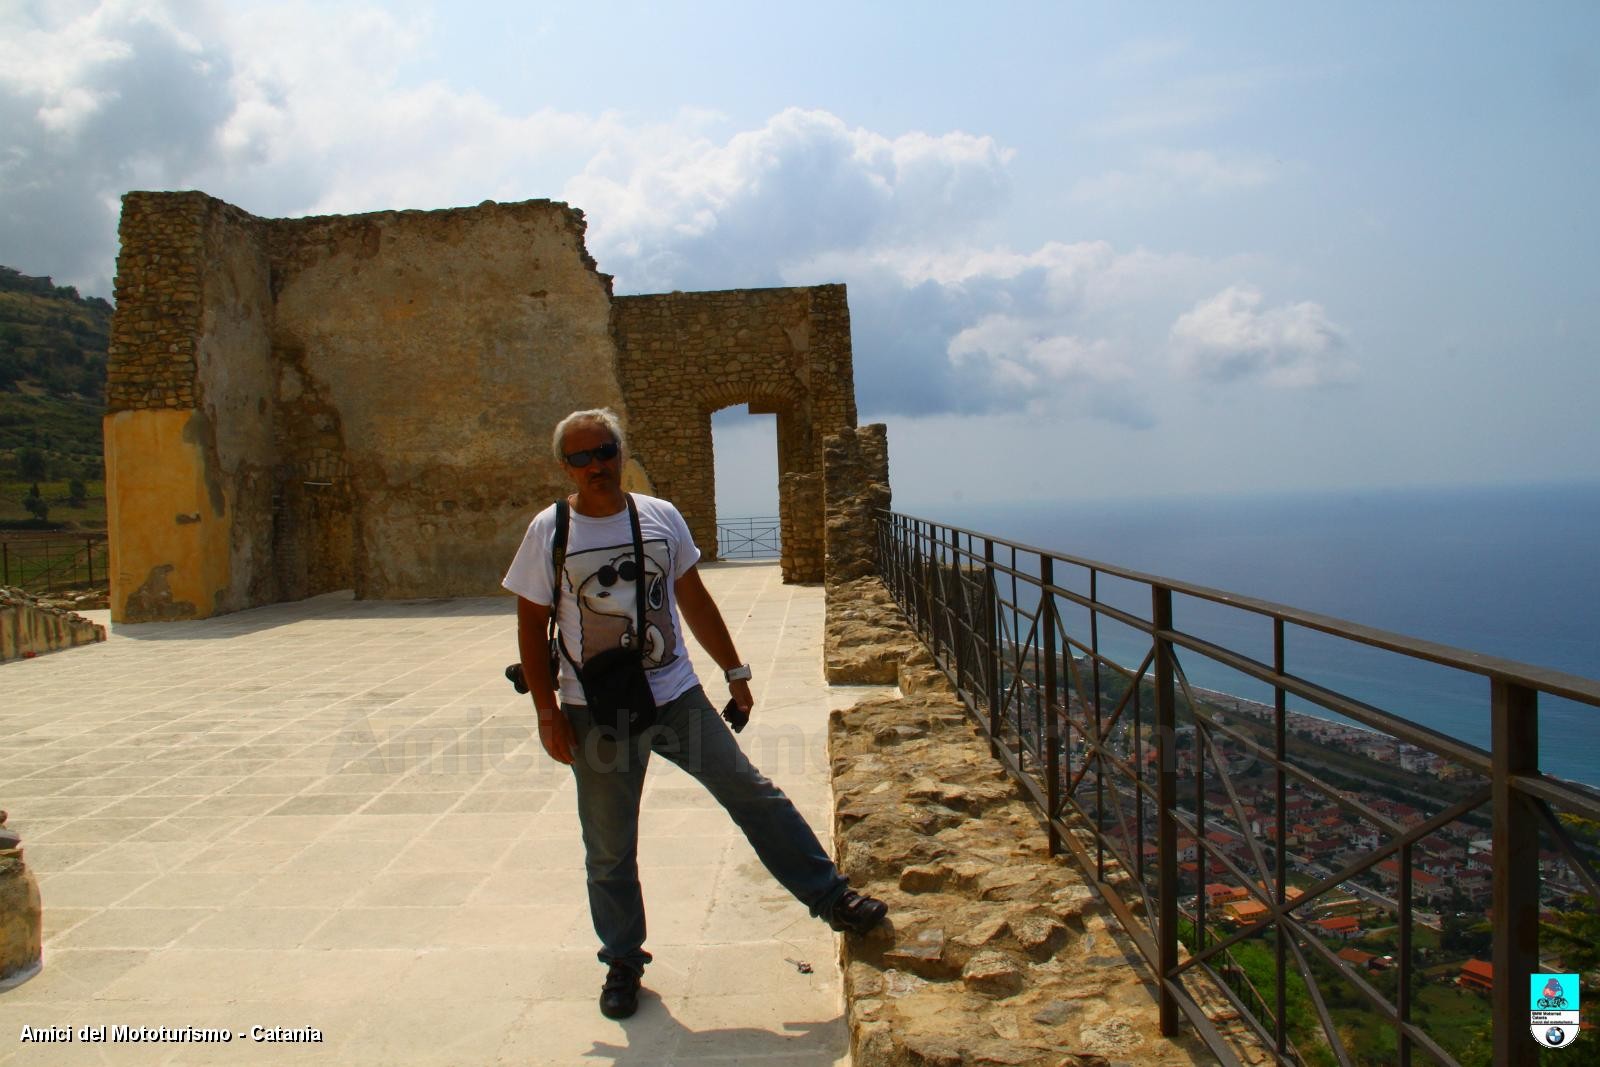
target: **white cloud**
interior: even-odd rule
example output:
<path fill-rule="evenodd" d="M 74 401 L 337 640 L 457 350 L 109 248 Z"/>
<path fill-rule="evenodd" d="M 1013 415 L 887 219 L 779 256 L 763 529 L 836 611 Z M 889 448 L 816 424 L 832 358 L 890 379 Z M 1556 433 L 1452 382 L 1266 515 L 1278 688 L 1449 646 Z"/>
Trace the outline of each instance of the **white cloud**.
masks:
<path fill-rule="evenodd" d="M 773 284 L 801 264 L 830 253 L 902 241 L 934 231 L 946 234 L 989 216 L 1006 194 L 1008 153 L 989 138 L 955 132 L 936 136 L 915 131 L 892 139 L 848 124 L 829 112 L 791 108 L 771 117 L 761 128 L 737 133 L 721 145 L 706 137 L 614 141 L 565 186 L 565 195 L 592 215 L 591 249 L 604 268 L 616 274 L 620 290 L 637 291 L 674 287 Z"/>
<path fill-rule="evenodd" d="M 1276 387 L 1299 388 L 1347 382 L 1355 375 L 1355 365 L 1346 357 L 1344 335 L 1318 303 L 1304 302 L 1258 311 L 1264 296 L 1252 286 L 1234 285 L 1198 303 L 1175 321 L 1170 331 L 1176 367 L 1185 375 L 1219 383 L 1255 379 Z"/>
<path fill-rule="evenodd" d="M 1146 151 L 1138 167 L 1130 170 L 1113 170 L 1076 182 L 1070 193 L 1075 201 L 1119 205 L 1138 205 L 1171 200 L 1187 196 L 1215 196 L 1257 189 L 1273 181 L 1278 167 L 1265 157 L 1242 155 L 1226 157 L 1207 150 L 1160 150 Z"/>

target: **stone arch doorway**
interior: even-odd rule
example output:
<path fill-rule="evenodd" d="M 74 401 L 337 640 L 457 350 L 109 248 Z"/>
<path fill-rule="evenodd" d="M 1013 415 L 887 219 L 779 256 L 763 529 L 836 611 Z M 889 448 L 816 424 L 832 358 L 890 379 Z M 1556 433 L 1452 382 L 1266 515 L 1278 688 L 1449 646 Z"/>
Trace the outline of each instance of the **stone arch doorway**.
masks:
<path fill-rule="evenodd" d="M 824 571 L 822 443 L 827 436 L 856 425 L 847 304 L 843 285 L 817 287 L 668 294 L 615 298 L 612 309 L 612 330 L 617 346 L 619 375 L 627 409 L 631 449 L 656 493 L 678 505 L 704 555 L 714 559 L 716 540 L 715 473 L 711 421 L 713 412 L 742 403 L 751 413 L 777 416 L 781 563 L 785 582 L 821 582 Z"/>

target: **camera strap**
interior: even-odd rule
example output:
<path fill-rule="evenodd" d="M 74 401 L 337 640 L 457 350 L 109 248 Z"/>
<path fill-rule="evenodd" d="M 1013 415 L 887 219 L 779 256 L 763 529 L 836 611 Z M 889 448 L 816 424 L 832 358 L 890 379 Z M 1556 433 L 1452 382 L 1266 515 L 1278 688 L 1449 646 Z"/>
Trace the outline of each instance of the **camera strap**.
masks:
<path fill-rule="evenodd" d="M 552 553 L 553 573 L 552 596 L 547 632 L 547 640 L 552 643 L 559 641 L 556 620 L 558 606 L 561 592 L 562 576 L 568 538 L 568 529 L 570 521 L 570 506 L 567 499 L 564 495 L 556 503 L 555 529 L 552 541 Z"/>

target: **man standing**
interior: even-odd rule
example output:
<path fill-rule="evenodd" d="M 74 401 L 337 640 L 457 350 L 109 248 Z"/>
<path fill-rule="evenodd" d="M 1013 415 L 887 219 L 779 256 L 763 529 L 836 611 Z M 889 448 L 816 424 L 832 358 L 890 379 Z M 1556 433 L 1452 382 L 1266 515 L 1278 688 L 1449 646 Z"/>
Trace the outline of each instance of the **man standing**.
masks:
<path fill-rule="evenodd" d="M 638 814 L 648 760 L 653 751 L 671 759 L 703 784 L 738 824 L 771 874 L 815 915 L 842 932 L 864 934 L 885 918 L 886 904 L 853 891 L 787 796 L 749 763 L 703 691 L 684 650 L 680 617 L 723 671 L 734 701 L 746 716 L 753 707 L 750 665 L 742 663 L 721 614 L 696 570 L 699 554 L 680 512 L 667 501 L 634 493 L 644 574 L 640 572 L 628 496 L 621 488 L 624 438 L 616 415 L 607 408 L 575 412 L 558 423 L 552 441 L 554 453 L 574 485 L 561 575 L 554 575 L 557 506 L 546 507 L 533 520 L 502 585 L 518 595 L 518 638 L 522 670 L 536 708 L 541 743 L 552 758 L 574 768 L 591 915 L 608 971 L 599 1000 L 602 1013 L 612 1018 L 630 1017 L 636 1008 L 643 968 L 653 958 L 644 949 L 646 922 L 637 868 Z M 575 668 L 598 654 L 618 647 L 640 649 L 656 711 L 654 725 L 638 731 L 596 723 Z M 552 602 L 563 647 L 558 680 L 550 677 L 546 634 Z M 635 590 L 643 587 L 646 605 L 640 611 Z"/>

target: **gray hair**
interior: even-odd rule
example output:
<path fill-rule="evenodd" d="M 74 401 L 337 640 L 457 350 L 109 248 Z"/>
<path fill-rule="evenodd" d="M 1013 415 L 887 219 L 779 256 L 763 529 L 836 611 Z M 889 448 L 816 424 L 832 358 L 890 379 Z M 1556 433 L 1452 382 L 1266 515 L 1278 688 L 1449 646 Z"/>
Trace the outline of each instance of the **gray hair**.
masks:
<path fill-rule="evenodd" d="M 552 452 L 558 463 L 565 464 L 564 439 L 568 432 L 579 425 L 596 425 L 608 431 L 616 442 L 622 452 L 626 453 L 626 440 L 618 415 L 609 407 L 576 411 L 563 418 L 555 427 L 552 437 Z"/>

